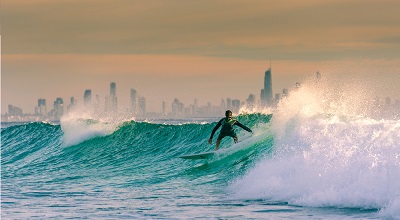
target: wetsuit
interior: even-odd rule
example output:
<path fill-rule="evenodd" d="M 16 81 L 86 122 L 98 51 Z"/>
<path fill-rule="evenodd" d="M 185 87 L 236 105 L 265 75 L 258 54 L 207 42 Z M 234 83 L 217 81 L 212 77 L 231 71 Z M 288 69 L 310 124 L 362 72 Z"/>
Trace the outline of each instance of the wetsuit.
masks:
<path fill-rule="evenodd" d="M 218 137 L 218 140 L 220 140 L 227 136 L 233 137 L 236 143 L 237 141 L 237 136 L 234 130 L 233 126 L 236 125 L 249 132 L 252 132 L 252 130 L 239 122 L 235 119 L 231 118 L 227 119 L 228 118 L 222 118 L 217 124 L 212 131 L 210 139 L 212 139 L 217 129 L 222 126 L 220 133 Z"/>

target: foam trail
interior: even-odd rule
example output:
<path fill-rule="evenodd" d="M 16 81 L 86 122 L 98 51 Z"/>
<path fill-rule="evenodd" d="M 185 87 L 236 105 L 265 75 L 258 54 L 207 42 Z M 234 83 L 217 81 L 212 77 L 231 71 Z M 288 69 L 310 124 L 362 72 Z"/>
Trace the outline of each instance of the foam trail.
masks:
<path fill-rule="evenodd" d="M 370 106 L 365 106 L 368 101 L 368 93 L 361 88 L 341 89 L 333 89 L 325 85 L 314 85 L 304 86 L 282 101 L 273 115 L 271 129 L 275 137 L 275 153 L 259 163 L 243 177 L 233 182 L 228 188 L 234 198 L 257 199 L 267 199 L 281 201 L 286 201 L 292 204 L 317 207 L 349 207 L 367 209 L 382 209 L 381 214 L 387 216 L 399 216 L 400 186 L 400 120 L 388 119 L 373 119 Z"/>

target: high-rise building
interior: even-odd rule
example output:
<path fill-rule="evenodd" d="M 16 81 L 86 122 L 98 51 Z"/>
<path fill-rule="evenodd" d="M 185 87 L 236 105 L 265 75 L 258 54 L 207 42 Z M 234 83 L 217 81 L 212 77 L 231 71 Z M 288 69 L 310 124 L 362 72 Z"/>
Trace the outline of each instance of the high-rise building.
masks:
<path fill-rule="evenodd" d="M 23 114 L 23 112 L 21 108 L 11 105 L 8 105 L 8 114 L 11 116 L 22 116 Z"/>
<path fill-rule="evenodd" d="M 92 98 L 91 90 L 90 89 L 86 89 L 88 90 L 85 90 L 84 95 L 84 105 L 87 106 L 91 104 Z"/>
<path fill-rule="evenodd" d="M 72 97 L 70 99 L 70 105 L 71 107 L 75 106 L 75 99 L 76 98 Z"/>
<path fill-rule="evenodd" d="M 116 83 L 114 82 L 113 81 L 110 85 L 110 91 L 111 103 L 111 107 L 112 111 L 116 112 L 118 109 L 118 99 L 116 95 Z"/>
<path fill-rule="evenodd" d="M 248 107 L 253 108 L 255 106 L 256 102 L 256 100 L 255 95 L 251 94 L 250 94 L 246 101 L 246 103 Z"/>
<path fill-rule="evenodd" d="M 275 108 L 277 106 L 281 99 L 281 94 L 277 93 L 275 95 L 274 104 Z"/>
<path fill-rule="evenodd" d="M 70 104 L 71 105 L 67 106 L 67 110 L 68 112 L 74 109 L 76 104 L 75 98 L 72 96 L 70 99 Z"/>
<path fill-rule="evenodd" d="M 184 112 L 184 105 L 183 103 L 178 100 L 180 99 L 175 98 L 173 103 L 172 104 L 172 115 L 176 117 L 177 116 L 182 116 Z"/>
<path fill-rule="evenodd" d="M 111 82 L 110 85 L 110 97 L 116 97 L 116 83 L 115 82 Z"/>
<path fill-rule="evenodd" d="M 226 105 L 227 107 L 225 100 L 223 99 L 221 99 L 220 106 L 221 109 L 226 109 Z"/>
<path fill-rule="evenodd" d="M 116 84 L 115 82 L 111 82 L 110 85 L 110 96 L 108 97 L 106 97 L 105 108 L 106 112 L 117 112 L 118 108 L 118 100 L 116 96 Z"/>
<path fill-rule="evenodd" d="M 166 103 L 164 100 L 162 103 L 162 113 L 164 117 L 166 114 Z"/>
<path fill-rule="evenodd" d="M 63 99 L 61 98 L 56 98 L 56 100 L 54 102 L 54 116 L 57 117 L 61 117 L 63 115 L 64 111 L 64 106 Z"/>
<path fill-rule="evenodd" d="M 137 97 L 137 91 L 135 89 L 131 88 L 130 93 L 130 109 L 132 114 L 135 115 L 136 115 L 138 110 L 137 107 L 138 98 Z"/>
<path fill-rule="evenodd" d="M 229 98 L 228 97 L 226 102 L 227 106 L 227 109 L 231 109 L 232 107 L 232 100 Z"/>
<path fill-rule="evenodd" d="M 241 108 L 240 100 L 236 99 L 233 99 L 232 102 L 232 107 L 231 111 L 236 113 L 239 112 L 240 106 Z"/>
<path fill-rule="evenodd" d="M 42 116 L 47 114 L 46 104 L 46 100 L 44 99 L 38 99 L 38 114 L 42 115 Z"/>
<path fill-rule="evenodd" d="M 146 98 L 144 97 L 139 96 L 138 101 L 138 106 L 139 114 L 141 115 L 145 115 L 146 113 Z"/>
<path fill-rule="evenodd" d="M 261 91 L 261 96 L 260 94 L 261 100 L 261 104 L 264 106 L 269 107 L 273 104 L 272 101 L 273 97 L 272 88 L 272 83 L 271 68 L 270 68 L 265 72 L 264 83 L 264 87 Z"/>

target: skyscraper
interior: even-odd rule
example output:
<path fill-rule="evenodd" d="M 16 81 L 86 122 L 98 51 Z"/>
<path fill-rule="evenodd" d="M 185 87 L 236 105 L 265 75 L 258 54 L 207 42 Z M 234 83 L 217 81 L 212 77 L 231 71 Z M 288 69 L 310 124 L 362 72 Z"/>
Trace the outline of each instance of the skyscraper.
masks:
<path fill-rule="evenodd" d="M 92 94 L 91 96 L 91 91 L 92 90 L 89 89 L 85 90 L 84 95 L 84 105 L 87 106 L 91 104 L 92 96 L 91 98 Z"/>
<path fill-rule="evenodd" d="M 184 112 L 184 104 L 181 102 L 180 102 L 178 98 L 175 98 L 173 103 L 172 104 L 172 115 L 176 117 L 178 116 L 182 116 Z"/>
<path fill-rule="evenodd" d="M 118 100 L 116 96 L 116 84 L 115 82 L 111 82 L 110 85 L 110 94 L 109 105 L 109 109 L 114 112 L 116 112 L 118 109 Z"/>
<path fill-rule="evenodd" d="M 256 100 L 255 95 L 251 94 L 250 94 L 246 100 L 246 103 L 248 107 L 253 108 L 255 106 L 256 102 Z"/>
<path fill-rule="evenodd" d="M 44 99 L 38 99 L 38 114 L 42 115 L 42 116 L 47 114 L 46 104 L 46 100 Z"/>
<path fill-rule="evenodd" d="M 272 100 L 273 96 L 272 89 L 272 82 L 271 71 L 271 67 L 265 72 L 264 83 L 264 87 L 261 91 L 261 104 L 264 106 L 268 107 L 272 106 Z"/>
<path fill-rule="evenodd" d="M 137 95 L 137 91 L 135 89 L 131 88 L 130 93 L 130 109 L 132 114 L 135 115 L 137 114 L 137 104 L 138 100 Z"/>
<path fill-rule="evenodd" d="M 63 99 L 61 98 L 56 98 L 56 100 L 54 102 L 54 116 L 57 117 L 61 117 L 63 115 L 64 111 L 64 106 Z"/>
<path fill-rule="evenodd" d="M 162 113 L 164 117 L 166 114 L 166 103 L 164 100 L 162 103 Z"/>
<path fill-rule="evenodd" d="M 231 109 L 232 107 L 232 102 L 231 98 L 227 98 L 226 105 L 227 103 L 227 109 Z"/>
<path fill-rule="evenodd" d="M 143 116 L 146 114 L 146 99 L 145 97 L 139 96 L 138 100 L 139 114 Z"/>
<path fill-rule="evenodd" d="M 232 102 L 232 107 L 231 105 L 232 109 L 231 110 L 235 113 L 239 112 L 240 106 L 241 108 L 240 100 L 236 99 L 233 99 Z"/>
<path fill-rule="evenodd" d="M 111 82 L 110 85 L 110 97 L 116 97 L 116 83 L 115 82 Z"/>
<path fill-rule="evenodd" d="M 76 102 L 74 97 L 70 97 L 70 105 L 67 106 L 67 110 L 68 112 L 74 109 L 75 105 L 75 101 Z"/>
<path fill-rule="evenodd" d="M 21 108 L 11 105 L 8 105 L 8 114 L 11 116 L 22 116 L 23 114 L 23 112 Z"/>

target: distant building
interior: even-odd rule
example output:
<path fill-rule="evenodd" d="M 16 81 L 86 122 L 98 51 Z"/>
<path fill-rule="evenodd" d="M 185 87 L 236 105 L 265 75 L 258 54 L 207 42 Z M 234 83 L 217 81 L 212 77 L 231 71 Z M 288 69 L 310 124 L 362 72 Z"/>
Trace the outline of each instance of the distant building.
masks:
<path fill-rule="evenodd" d="M 276 92 L 274 102 L 274 106 L 277 106 L 280 101 L 281 97 L 281 94 L 277 93 Z"/>
<path fill-rule="evenodd" d="M 70 104 L 67 108 L 67 111 L 70 111 L 74 109 L 76 105 L 76 102 L 74 97 L 70 97 Z"/>
<path fill-rule="evenodd" d="M 141 115 L 145 115 L 147 113 L 146 106 L 146 98 L 144 97 L 139 96 L 138 101 L 138 106 L 139 114 Z"/>
<path fill-rule="evenodd" d="M 162 115 L 165 116 L 166 114 L 166 103 L 164 100 L 162 103 Z"/>
<path fill-rule="evenodd" d="M 41 115 L 43 116 L 47 114 L 46 101 L 45 99 L 38 99 L 38 110 L 37 114 Z"/>
<path fill-rule="evenodd" d="M 241 106 L 240 100 L 236 99 L 235 99 L 233 100 L 232 101 L 232 108 L 230 110 L 233 112 L 238 113 Z"/>
<path fill-rule="evenodd" d="M 173 103 L 172 104 L 172 114 L 174 117 L 178 117 L 183 116 L 184 112 L 184 105 L 183 103 L 178 100 L 180 99 L 175 98 Z"/>
<path fill-rule="evenodd" d="M 110 85 L 110 95 L 111 96 L 107 97 L 106 96 L 105 107 L 106 112 L 117 112 L 118 110 L 118 100 L 116 94 L 116 84 L 115 82 L 111 82 Z"/>
<path fill-rule="evenodd" d="M 221 109 L 226 109 L 226 105 L 227 106 L 224 99 L 221 99 L 220 106 Z"/>
<path fill-rule="evenodd" d="M 92 100 L 92 94 L 90 89 L 86 89 L 88 90 L 85 90 L 84 95 L 84 105 L 87 106 L 91 104 Z"/>
<path fill-rule="evenodd" d="M 110 85 L 110 96 L 112 97 L 116 97 L 116 83 L 115 82 L 111 82 Z"/>
<path fill-rule="evenodd" d="M 227 109 L 231 109 L 232 107 L 232 100 L 229 98 L 228 97 L 226 102 L 227 106 Z"/>
<path fill-rule="evenodd" d="M 246 105 L 251 108 L 252 108 L 254 107 L 256 103 L 256 99 L 255 95 L 251 94 L 250 94 L 246 101 Z"/>
<path fill-rule="evenodd" d="M 261 95 L 260 96 L 261 100 L 261 104 L 264 106 L 269 107 L 273 104 L 272 101 L 273 97 L 272 88 L 272 83 L 271 68 L 270 68 L 265 72 L 264 81 L 264 87 L 261 91 Z"/>
<path fill-rule="evenodd" d="M 138 98 L 137 97 L 137 91 L 135 89 L 131 88 L 130 91 L 130 110 L 133 115 L 136 115 L 138 110 L 137 107 Z"/>
<path fill-rule="evenodd" d="M 118 99 L 116 95 L 116 83 L 114 82 L 113 81 L 110 85 L 110 92 L 111 104 L 111 108 L 113 112 L 116 112 L 118 109 Z"/>
<path fill-rule="evenodd" d="M 54 109 L 53 116 L 57 118 L 61 117 L 64 113 L 64 103 L 62 98 L 56 98 L 56 100 L 54 102 Z"/>
<path fill-rule="evenodd" d="M 23 114 L 23 112 L 21 108 L 11 105 L 8 105 L 8 115 L 13 116 L 22 116 Z"/>

